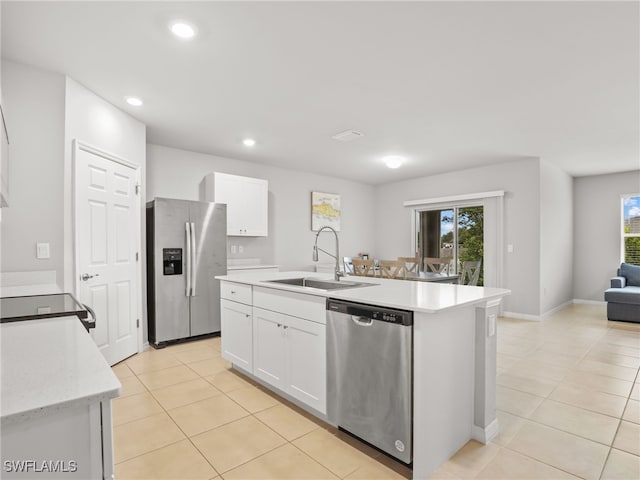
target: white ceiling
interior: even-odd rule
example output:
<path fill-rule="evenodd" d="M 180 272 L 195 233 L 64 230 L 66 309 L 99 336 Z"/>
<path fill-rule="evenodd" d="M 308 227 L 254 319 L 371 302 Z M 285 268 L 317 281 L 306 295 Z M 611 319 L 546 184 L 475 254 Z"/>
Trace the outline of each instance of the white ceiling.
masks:
<path fill-rule="evenodd" d="M 638 2 L 284 2 L 43 2 L 2 2 L 2 57 L 67 74 L 148 125 L 148 142 L 378 184 L 525 157 L 542 157 L 576 176 L 640 169 L 640 15 Z M 176 17 L 196 23 L 200 34 L 189 42 L 172 37 L 166 25 Z M 379 159 L 386 154 L 403 154 L 409 161 L 397 171 L 388 170 Z M 351 143 L 340 143 L 329 137 L 346 129 L 357 129 L 367 136 Z M 137 110 L 123 102 L 126 95 L 139 95 L 146 104 Z M 240 143 L 246 135 L 258 140 L 250 151 Z"/>

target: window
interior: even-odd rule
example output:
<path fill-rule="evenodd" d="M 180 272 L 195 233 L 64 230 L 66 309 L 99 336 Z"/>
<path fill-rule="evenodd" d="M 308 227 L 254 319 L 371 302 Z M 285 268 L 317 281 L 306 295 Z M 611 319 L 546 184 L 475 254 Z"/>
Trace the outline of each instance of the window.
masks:
<path fill-rule="evenodd" d="M 623 196 L 622 201 L 622 251 L 621 253 L 622 261 L 640 266 L 640 194 L 636 195 Z"/>
<path fill-rule="evenodd" d="M 465 261 L 483 261 L 484 251 L 484 211 L 483 206 L 473 206 L 456 206 L 438 209 L 416 211 L 416 244 L 419 258 L 439 258 L 447 261 L 449 265 L 448 272 L 456 274 L 460 274 Z M 484 286 L 484 278 L 483 269 L 481 269 L 477 286 Z M 422 264 L 421 270 L 426 271 L 428 265 Z"/>

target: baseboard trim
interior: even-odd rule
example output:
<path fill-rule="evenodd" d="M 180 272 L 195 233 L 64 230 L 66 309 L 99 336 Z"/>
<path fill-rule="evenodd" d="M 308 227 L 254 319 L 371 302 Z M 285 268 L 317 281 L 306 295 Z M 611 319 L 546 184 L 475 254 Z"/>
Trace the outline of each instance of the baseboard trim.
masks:
<path fill-rule="evenodd" d="M 516 312 L 509 312 L 505 311 L 502 315 L 504 317 L 533 321 L 541 321 L 542 319 L 540 316 L 536 315 L 524 314 Z"/>
<path fill-rule="evenodd" d="M 515 312 L 503 312 L 502 316 L 507 317 L 526 320 L 533 321 L 541 321 L 550 316 L 573 304 L 585 304 L 602 305 L 606 305 L 606 302 L 602 302 L 587 300 L 572 299 L 561 304 L 555 307 L 541 315 L 536 315 L 526 314 Z"/>
<path fill-rule="evenodd" d="M 574 304 L 595 305 L 602 306 L 606 306 L 607 302 L 603 301 L 598 301 L 583 299 L 573 299 L 572 303 Z"/>
<path fill-rule="evenodd" d="M 483 428 L 473 424 L 472 429 L 472 438 L 483 444 L 487 444 L 493 440 L 499 433 L 499 423 L 497 417 L 487 427 Z"/>
<path fill-rule="evenodd" d="M 541 317 L 543 319 L 554 314 L 563 309 L 573 304 L 574 302 L 573 300 L 569 300 L 551 309 L 544 313 Z"/>

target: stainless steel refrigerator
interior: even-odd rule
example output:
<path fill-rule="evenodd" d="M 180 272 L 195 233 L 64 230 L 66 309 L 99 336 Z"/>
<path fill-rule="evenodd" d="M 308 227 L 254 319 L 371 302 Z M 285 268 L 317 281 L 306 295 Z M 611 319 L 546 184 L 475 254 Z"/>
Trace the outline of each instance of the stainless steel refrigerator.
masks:
<path fill-rule="evenodd" d="M 226 204 L 157 198 L 147 204 L 147 298 L 149 343 L 159 348 L 171 341 L 220 332 L 220 294 L 219 281 L 213 277 L 227 273 L 226 240 Z"/>

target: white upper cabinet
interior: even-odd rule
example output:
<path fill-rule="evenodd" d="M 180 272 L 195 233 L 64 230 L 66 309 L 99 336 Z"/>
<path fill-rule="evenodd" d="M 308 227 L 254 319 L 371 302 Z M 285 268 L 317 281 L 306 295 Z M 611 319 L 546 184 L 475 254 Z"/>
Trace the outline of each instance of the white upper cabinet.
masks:
<path fill-rule="evenodd" d="M 252 236 L 257 237 L 268 236 L 268 184 L 267 180 L 215 172 L 205 177 L 205 201 L 227 204 L 227 236 Z"/>
<path fill-rule="evenodd" d="M 0 131 L 1 138 L 0 165 L 0 207 L 4 207 L 8 206 L 9 200 L 9 194 L 8 190 L 9 182 L 9 143 L 4 114 L 0 105 Z"/>

